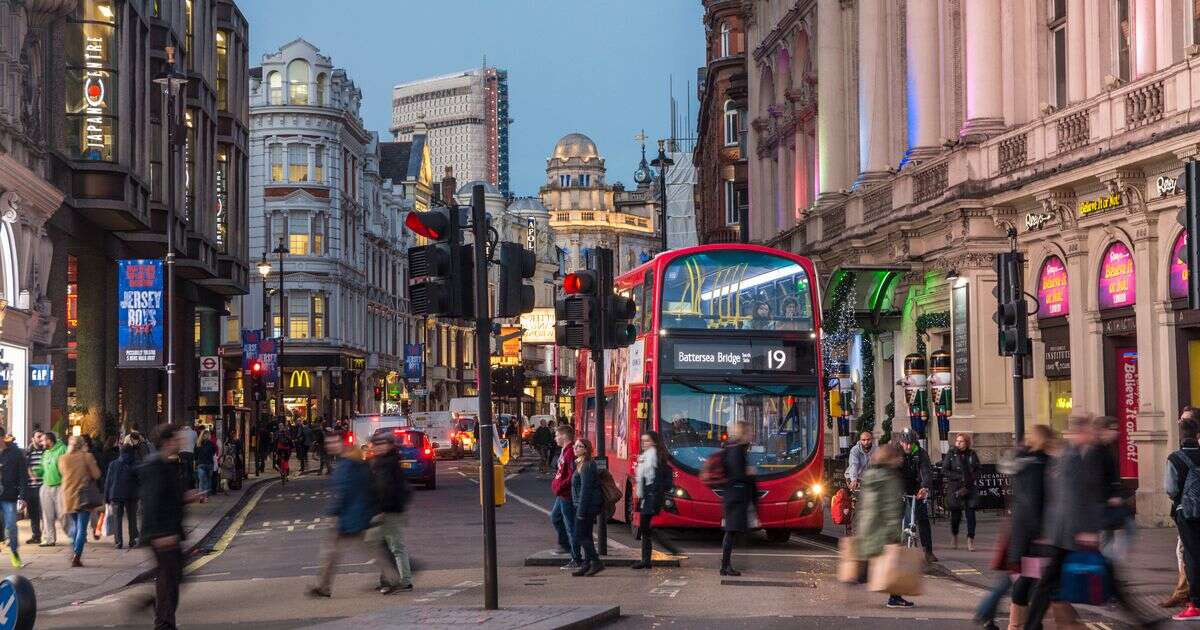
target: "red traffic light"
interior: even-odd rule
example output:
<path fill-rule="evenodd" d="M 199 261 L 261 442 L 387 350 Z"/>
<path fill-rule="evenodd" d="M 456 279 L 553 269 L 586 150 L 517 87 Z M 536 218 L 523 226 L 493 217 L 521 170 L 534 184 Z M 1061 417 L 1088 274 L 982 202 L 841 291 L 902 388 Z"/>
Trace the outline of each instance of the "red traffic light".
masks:
<path fill-rule="evenodd" d="M 449 222 L 445 211 L 432 210 L 427 212 L 409 212 L 405 218 L 405 226 L 413 232 L 421 236 L 437 241 L 442 240 L 448 233 Z"/>
<path fill-rule="evenodd" d="M 255 360 L 250 363 L 250 369 L 252 373 L 256 375 L 261 373 L 263 368 L 262 363 L 260 360 Z"/>
<path fill-rule="evenodd" d="M 589 294 L 593 292 L 595 285 L 595 278 L 593 273 L 584 271 L 572 273 L 565 276 L 563 282 L 563 287 L 564 293 L 571 295 L 576 294 Z"/>

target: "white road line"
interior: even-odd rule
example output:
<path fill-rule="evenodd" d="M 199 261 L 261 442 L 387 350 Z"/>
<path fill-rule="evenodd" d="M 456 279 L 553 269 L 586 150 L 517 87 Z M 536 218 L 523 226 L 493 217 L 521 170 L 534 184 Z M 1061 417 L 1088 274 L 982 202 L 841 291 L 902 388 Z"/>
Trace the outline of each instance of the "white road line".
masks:
<path fill-rule="evenodd" d="M 835 552 L 839 551 L 838 548 L 794 535 L 790 537 L 789 541 L 795 542 L 822 549 Z"/>
<path fill-rule="evenodd" d="M 372 559 L 367 561 L 358 563 L 346 563 L 335 565 L 338 567 L 350 567 L 367 566 L 373 564 L 376 560 Z M 306 566 L 301 569 L 307 570 L 311 570 L 323 568 L 319 566 Z"/>
<path fill-rule="evenodd" d="M 737 555 L 742 556 L 767 557 L 796 558 L 833 559 L 838 559 L 840 556 L 833 554 L 816 554 L 796 553 L 794 554 L 780 553 L 737 552 Z M 720 556 L 723 552 L 700 552 L 681 549 L 681 555 L 690 556 Z"/>
<path fill-rule="evenodd" d="M 229 575 L 231 572 L 219 572 L 217 573 L 213 573 L 191 576 L 194 578 L 199 578 L 212 577 L 224 575 Z"/>

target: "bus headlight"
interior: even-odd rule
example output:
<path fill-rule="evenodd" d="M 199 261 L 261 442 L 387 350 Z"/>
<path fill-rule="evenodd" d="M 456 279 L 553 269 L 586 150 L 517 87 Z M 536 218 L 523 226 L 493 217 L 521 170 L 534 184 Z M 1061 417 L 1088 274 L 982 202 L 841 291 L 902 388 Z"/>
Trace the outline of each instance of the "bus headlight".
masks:
<path fill-rule="evenodd" d="M 675 487 L 671 493 L 673 497 L 681 499 L 690 499 L 690 496 L 683 487 Z"/>
<path fill-rule="evenodd" d="M 810 490 L 812 494 L 819 497 L 823 494 L 824 489 L 822 483 L 817 483 L 812 485 Z"/>

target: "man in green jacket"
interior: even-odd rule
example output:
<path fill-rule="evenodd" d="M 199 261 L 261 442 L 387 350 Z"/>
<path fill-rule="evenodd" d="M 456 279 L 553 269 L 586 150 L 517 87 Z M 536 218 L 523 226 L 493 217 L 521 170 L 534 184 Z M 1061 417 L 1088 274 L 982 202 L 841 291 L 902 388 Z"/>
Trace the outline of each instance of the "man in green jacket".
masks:
<path fill-rule="evenodd" d="M 34 474 L 42 479 L 42 485 L 39 494 L 42 509 L 43 529 L 43 538 L 39 546 L 47 547 L 56 545 L 57 529 L 57 523 L 60 511 L 60 489 L 62 478 L 58 463 L 59 458 L 66 452 L 66 443 L 59 440 L 54 432 L 46 432 L 43 437 L 43 443 L 45 450 L 39 463 L 34 469 Z"/>

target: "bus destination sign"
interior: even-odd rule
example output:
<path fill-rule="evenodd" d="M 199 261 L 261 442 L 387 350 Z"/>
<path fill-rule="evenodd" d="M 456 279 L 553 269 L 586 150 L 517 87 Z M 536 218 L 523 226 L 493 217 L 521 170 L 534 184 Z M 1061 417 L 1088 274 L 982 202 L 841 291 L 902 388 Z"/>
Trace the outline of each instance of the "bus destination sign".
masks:
<path fill-rule="evenodd" d="M 754 372 L 799 372 L 796 348 L 788 346 L 774 340 L 770 342 L 744 341 L 740 342 L 676 342 L 670 347 L 669 365 L 676 370 L 685 371 Z"/>

